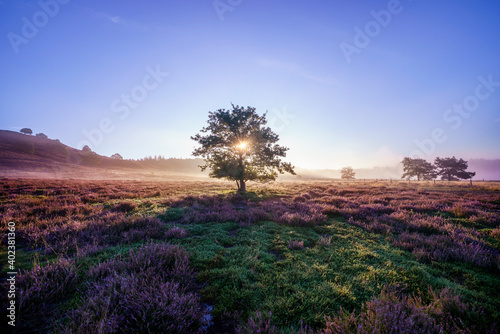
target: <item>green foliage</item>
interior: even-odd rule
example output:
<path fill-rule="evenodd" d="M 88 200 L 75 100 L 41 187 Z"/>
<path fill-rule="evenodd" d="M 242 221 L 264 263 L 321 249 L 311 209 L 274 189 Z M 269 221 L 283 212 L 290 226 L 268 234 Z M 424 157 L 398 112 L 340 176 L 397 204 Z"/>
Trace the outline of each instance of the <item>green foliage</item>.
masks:
<path fill-rule="evenodd" d="M 278 145 L 279 136 L 267 126 L 266 114 L 260 116 L 255 112 L 255 108 L 249 107 L 243 107 L 232 105 L 232 110 L 220 109 L 214 112 L 209 112 L 208 126 L 200 130 L 207 135 L 197 134 L 191 138 L 202 146 L 194 150 L 193 155 L 205 158 L 205 165 L 199 167 L 203 170 L 210 169 L 210 177 L 223 178 L 237 182 L 239 190 L 245 191 L 245 181 L 265 182 L 275 180 L 279 173 L 288 172 L 295 175 L 293 167 L 290 163 L 282 162 L 281 158 L 286 157 L 286 152 L 288 148 Z"/>
<path fill-rule="evenodd" d="M 444 180 L 450 181 L 462 179 L 469 179 L 475 176 L 476 172 L 467 172 L 468 165 L 467 161 L 461 159 L 461 158 L 457 160 L 454 156 L 451 158 L 441 158 L 437 157 L 435 160 L 435 164 L 438 169 L 438 175 Z"/>
<path fill-rule="evenodd" d="M 406 178 L 408 180 L 415 176 L 419 180 L 431 180 L 436 178 L 435 166 L 428 162 L 423 159 L 417 158 L 413 159 L 408 157 L 405 157 L 402 162 L 403 164 L 403 168 L 404 174 L 402 175 L 402 179 Z"/>
<path fill-rule="evenodd" d="M 28 134 L 30 135 L 34 132 L 29 128 L 23 128 L 19 131 L 24 134 Z"/>

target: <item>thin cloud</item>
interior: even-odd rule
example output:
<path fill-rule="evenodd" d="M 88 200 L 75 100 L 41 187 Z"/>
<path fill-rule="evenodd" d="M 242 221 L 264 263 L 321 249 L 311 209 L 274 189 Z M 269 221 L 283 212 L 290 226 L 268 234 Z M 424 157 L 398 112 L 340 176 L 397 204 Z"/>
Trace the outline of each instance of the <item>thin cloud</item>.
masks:
<path fill-rule="evenodd" d="M 100 12 L 101 13 L 97 13 L 97 17 L 108 20 L 109 21 L 113 23 L 113 24 L 120 25 L 126 28 L 142 30 L 149 30 L 150 26 L 136 22 L 136 21 L 131 20 L 115 15 L 110 15 L 106 13 Z"/>
<path fill-rule="evenodd" d="M 112 15 L 102 12 L 97 13 L 92 13 L 95 17 L 106 20 L 116 25 L 127 29 L 131 29 L 143 31 L 159 31 L 169 33 L 177 33 L 177 28 L 172 26 L 166 25 L 150 24 L 146 24 L 132 20 L 116 15 Z"/>
<path fill-rule="evenodd" d="M 109 17 L 108 17 L 111 22 L 112 20 L 112 22 L 117 24 L 121 22 L 122 21 L 124 20 L 117 16 L 111 16 Z"/>
<path fill-rule="evenodd" d="M 328 85 L 333 83 L 337 83 L 333 79 L 319 76 L 311 73 L 305 70 L 295 63 L 291 62 L 285 62 L 263 58 L 258 60 L 258 65 L 265 67 L 267 67 L 286 72 L 302 77 L 306 79 Z"/>

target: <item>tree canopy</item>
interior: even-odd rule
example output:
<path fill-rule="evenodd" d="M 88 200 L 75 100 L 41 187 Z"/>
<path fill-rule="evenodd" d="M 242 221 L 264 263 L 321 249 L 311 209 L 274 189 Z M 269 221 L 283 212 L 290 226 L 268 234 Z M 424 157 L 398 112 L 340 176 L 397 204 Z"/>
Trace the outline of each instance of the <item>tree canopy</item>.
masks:
<path fill-rule="evenodd" d="M 87 145 L 86 145 L 82 147 L 82 151 L 85 152 L 90 153 L 88 152 L 93 152 L 91 148 Z"/>
<path fill-rule="evenodd" d="M 123 157 L 118 153 L 116 153 L 111 156 L 112 159 L 123 160 Z"/>
<path fill-rule="evenodd" d="M 438 170 L 437 174 L 440 175 L 442 180 L 452 181 L 462 179 L 469 179 L 475 176 L 476 172 L 467 172 L 468 165 L 467 161 L 462 159 L 458 159 L 454 157 L 448 158 L 450 157 L 444 158 L 437 157 L 434 162 Z"/>
<path fill-rule="evenodd" d="M 341 178 L 344 179 L 355 179 L 355 173 L 352 167 L 348 166 L 341 169 Z"/>
<path fill-rule="evenodd" d="M 23 128 L 19 131 L 24 134 L 28 134 L 30 135 L 34 132 L 29 128 Z"/>
<path fill-rule="evenodd" d="M 201 145 L 192 152 L 194 156 L 202 157 L 205 161 L 204 165 L 200 166 L 203 172 L 207 167 L 210 171 L 209 176 L 215 178 L 223 178 L 236 181 L 239 191 L 246 192 L 246 181 L 266 182 L 275 180 L 279 174 L 287 172 L 295 175 L 294 168 L 290 163 L 280 160 L 286 156 L 287 147 L 278 145 L 279 136 L 266 126 L 267 122 L 265 112 L 262 116 L 258 115 L 253 107 L 242 107 L 232 104 L 232 110 L 220 109 L 214 112 L 209 112 L 208 126 L 199 131 L 205 135 L 197 134 L 190 138 Z"/>
<path fill-rule="evenodd" d="M 402 162 L 403 164 L 403 173 L 402 178 L 410 179 L 415 176 L 418 180 L 430 180 L 435 179 L 437 175 L 435 166 L 421 158 L 417 158 L 413 159 L 414 158 L 405 157 Z"/>

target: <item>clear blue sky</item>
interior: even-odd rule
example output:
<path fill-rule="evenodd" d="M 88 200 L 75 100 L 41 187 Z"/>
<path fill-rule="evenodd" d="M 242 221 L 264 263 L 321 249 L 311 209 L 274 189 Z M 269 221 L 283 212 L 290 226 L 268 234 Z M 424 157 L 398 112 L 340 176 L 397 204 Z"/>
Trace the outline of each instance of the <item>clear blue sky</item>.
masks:
<path fill-rule="evenodd" d="M 206 124 L 208 112 L 234 104 L 255 106 L 261 114 L 267 110 L 270 124 L 280 136 L 282 144 L 290 148 L 288 160 L 299 167 L 316 168 L 364 167 L 393 165 L 412 153 L 433 161 L 435 156 L 457 156 L 465 158 L 500 158 L 500 1 L 416 1 L 363 1 L 175 0 L 163 1 L 0 0 L 0 28 L 2 41 L 0 47 L 0 128 L 15 131 L 28 126 L 36 133 L 42 132 L 71 146 L 81 146 L 86 140 L 97 153 L 109 156 L 117 151 L 128 159 L 158 154 L 170 157 L 190 157 L 195 143 L 189 138 Z M 93 139 L 86 138 L 85 132 L 90 133 Z"/>

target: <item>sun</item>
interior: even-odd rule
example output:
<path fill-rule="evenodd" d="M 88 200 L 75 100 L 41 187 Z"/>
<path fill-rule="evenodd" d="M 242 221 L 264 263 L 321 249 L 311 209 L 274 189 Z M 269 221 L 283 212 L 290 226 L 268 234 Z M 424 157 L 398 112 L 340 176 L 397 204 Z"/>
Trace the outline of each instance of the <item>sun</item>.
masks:
<path fill-rule="evenodd" d="M 247 146 L 247 143 L 245 142 L 241 142 L 237 145 L 235 146 L 240 150 L 246 150 Z"/>

